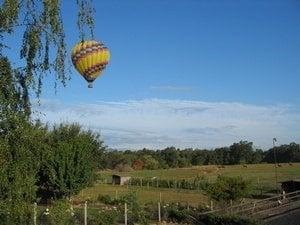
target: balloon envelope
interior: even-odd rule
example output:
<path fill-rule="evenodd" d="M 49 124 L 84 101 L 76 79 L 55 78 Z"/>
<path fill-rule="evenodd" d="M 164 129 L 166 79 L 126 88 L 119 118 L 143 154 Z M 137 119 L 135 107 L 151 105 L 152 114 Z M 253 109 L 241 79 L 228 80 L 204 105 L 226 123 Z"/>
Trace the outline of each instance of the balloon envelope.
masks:
<path fill-rule="evenodd" d="M 107 47 L 106 47 L 101 43 L 91 40 L 93 41 L 83 41 L 75 45 L 72 51 L 72 60 L 73 64 L 78 72 L 82 75 L 89 84 L 88 87 L 92 88 L 92 83 L 97 77 L 101 75 L 102 72 L 105 68 L 109 61 L 110 57 L 110 53 Z"/>

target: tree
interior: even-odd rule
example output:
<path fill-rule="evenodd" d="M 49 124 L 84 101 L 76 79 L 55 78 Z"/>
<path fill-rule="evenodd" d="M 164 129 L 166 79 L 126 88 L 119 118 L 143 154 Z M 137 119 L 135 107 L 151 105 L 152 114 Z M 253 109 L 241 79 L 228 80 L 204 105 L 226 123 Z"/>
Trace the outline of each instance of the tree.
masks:
<path fill-rule="evenodd" d="M 20 57 L 23 63 L 22 67 L 16 68 L 16 73 L 12 74 L 13 82 L 19 85 L 21 90 L 22 96 L 21 100 L 23 104 L 26 115 L 29 116 L 31 112 L 30 107 L 30 101 L 29 96 L 30 90 L 34 90 L 39 97 L 42 90 L 43 78 L 51 72 L 55 75 L 55 87 L 57 81 L 65 85 L 67 80 L 70 78 L 66 73 L 65 67 L 66 65 L 66 47 L 62 16 L 61 1 L 57 0 L 4 0 L 0 8 L 0 57 L 3 57 L 4 51 L 2 50 L 9 48 L 3 41 L 3 37 L 17 30 L 23 31 L 23 35 L 20 47 Z M 90 29 L 91 36 L 93 36 L 93 9 L 91 5 L 91 0 L 76 0 L 79 9 L 78 14 L 78 19 L 77 24 L 80 31 L 80 38 L 84 39 L 86 27 Z M 54 58 L 50 57 L 52 55 L 56 56 Z M 12 92 L 15 90 L 9 90 Z"/>
<path fill-rule="evenodd" d="M 161 151 L 161 155 L 162 157 L 168 165 L 170 167 L 176 167 L 178 166 L 179 154 L 179 153 L 175 147 L 169 147 Z"/>
<path fill-rule="evenodd" d="M 14 81 L 14 71 L 11 69 L 9 61 L 4 57 L 0 57 L 0 131 L 0 206 L 2 214 L 1 221 L 6 224 L 26 224 L 29 209 L 27 203 L 35 200 L 36 195 L 36 176 L 39 166 L 39 162 L 38 158 L 40 150 L 44 144 L 42 135 L 43 131 L 37 126 L 33 126 L 24 113 L 21 99 L 23 94 L 19 91 L 18 85 Z"/>
<path fill-rule="evenodd" d="M 54 84 L 61 83 L 65 86 L 69 76 L 66 72 L 66 45 L 62 17 L 61 0 L 2 0 L 0 7 L 0 132 L 0 206 L 1 216 L 0 221 L 6 224 L 31 224 L 31 220 L 26 221 L 30 216 L 32 209 L 28 210 L 28 204 L 36 200 L 35 194 L 38 184 L 42 187 L 50 187 L 64 195 L 76 192 L 90 181 L 97 157 L 97 153 L 92 151 L 102 149 L 102 142 L 93 134 L 89 131 L 84 132 L 80 131 L 78 135 L 70 135 L 69 139 L 54 141 L 55 135 L 44 126 L 31 120 L 31 110 L 30 97 L 34 91 L 38 98 L 42 91 L 43 80 L 45 76 L 54 75 L 55 79 Z M 93 9 L 91 5 L 91 0 L 77 0 L 73 2 L 79 6 L 77 23 L 80 33 L 80 39 L 83 40 L 87 28 L 90 29 L 91 36 L 93 36 Z M 22 37 L 14 42 L 17 46 L 19 40 L 20 60 L 15 68 L 11 67 L 10 59 L 4 54 L 12 49 L 5 42 L 6 36 L 16 31 L 23 32 Z M 68 172 L 64 173 L 65 177 L 60 176 L 67 167 Z M 58 169 L 54 166 L 66 166 Z"/>
<path fill-rule="evenodd" d="M 216 156 L 216 163 L 219 165 L 224 165 L 229 164 L 230 158 L 229 158 L 230 156 L 229 149 L 228 147 L 225 147 L 221 148 L 216 148 L 214 151 L 214 152 Z"/>
<path fill-rule="evenodd" d="M 0 114 L 1 152 L 1 159 L 5 159 L 5 164 L 2 164 L 1 172 L 2 188 L 9 190 L 8 192 L 2 192 L 1 198 L 10 199 L 10 195 L 15 197 L 14 190 L 18 190 L 18 194 L 22 200 L 29 202 L 33 199 L 32 190 L 35 190 L 36 176 L 36 169 L 39 165 L 39 161 L 35 160 L 37 155 L 37 151 L 44 148 L 38 145 L 38 140 L 30 138 L 35 136 L 34 132 L 36 131 L 30 118 L 31 113 L 30 96 L 31 91 L 34 91 L 39 97 L 42 89 L 43 78 L 51 73 L 55 75 L 55 84 L 60 81 L 64 86 L 69 78 L 65 71 L 66 61 L 66 48 L 65 37 L 61 13 L 61 1 L 57 0 L 5 0 L 1 2 L 0 11 L 0 83 L 1 87 L 0 94 Z M 93 26 L 91 0 L 77 0 L 78 8 L 78 20 L 77 24 L 80 32 L 82 39 L 88 26 L 92 34 Z M 23 36 L 20 40 L 20 61 L 17 68 L 12 68 L 10 61 L 5 55 L 6 51 L 11 49 L 6 45 L 4 37 L 16 31 L 23 32 Z M 17 180 L 23 176 L 23 182 Z M 34 148 L 31 147 L 35 144 Z"/>
<path fill-rule="evenodd" d="M 298 162 L 300 162 L 300 145 L 295 143 L 291 143 L 288 145 L 283 145 L 274 147 L 268 150 L 265 154 L 265 156 L 263 160 L 264 162 L 273 163 L 274 161 L 274 151 L 276 151 L 277 159 L 278 159 L 278 163 Z"/>
<path fill-rule="evenodd" d="M 95 172 L 98 162 L 104 150 L 103 142 L 100 140 L 99 136 L 91 131 L 84 131 L 79 125 L 75 124 L 67 125 L 62 124 L 59 126 L 55 126 L 51 132 L 49 138 L 50 152 L 47 161 L 43 161 L 42 170 L 46 169 L 47 173 L 40 177 L 39 182 L 39 186 L 46 188 L 46 190 L 52 192 L 55 197 L 70 197 L 71 194 L 78 193 L 81 189 L 93 183 Z"/>
<path fill-rule="evenodd" d="M 32 221 L 27 219 L 29 214 L 32 210 L 28 204 L 36 200 L 36 192 L 37 188 L 36 183 L 37 175 L 40 165 L 39 157 L 44 145 L 44 130 L 41 128 L 30 124 L 23 120 L 23 124 L 18 123 L 20 126 L 10 129 L 10 132 L 0 136 L 0 157 L 1 161 L 0 166 L 0 210 L 3 217 L 0 220 L 5 224 L 26 224 Z"/>
<path fill-rule="evenodd" d="M 264 154 L 262 150 L 260 149 L 256 149 L 253 153 L 251 159 L 252 157 L 251 162 L 252 163 L 259 163 L 261 162 L 263 158 L 263 154 Z"/>
<path fill-rule="evenodd" d="M 238 164 L 247 163 L 251 163 L 251 159 L 253 151 L 253 142 L 241 141 L 238 143 L 234 143 L 234 144 L 230 146 L 230 164 Z"/>
<path fill-rule="evenodd" d="M 125 157 L 125 153 L 124 155 L 123 152 L 114 150 L 115 151 L 111 151 L 107 150 L 109 151 L 105 151 L 103 156 L 100 160 L 101 167 L 98 165 L 99 168 L 102 168 L 114 169 L 118 166 L 123 165 L 131 165 L 131 164 L 128 159 L 128 158 Z"/>
<path fill-rule="evenodd" d="M 194 151 L 193 156 L 191 160 L 192 165 L 203 165 L 205 161 L 206 157 L 206 153 L 203 151 L 198 149 Z"/>
<path fill-rule="evenodd" d="M 149 170 L 153 170 L 158 169 L 159 165 L 159 162 L 154 158 L 150 155 L 145 155 L 143 158 L 144 164 L 144 168 Z"/>
<path fill-rule="evenodd" d="M 145 166 L 145 164 L 143 160 L 138 158 L 139 159 L 134 160 L 132 164 L 132 168 L 135 170 L 143 170 Z"/>

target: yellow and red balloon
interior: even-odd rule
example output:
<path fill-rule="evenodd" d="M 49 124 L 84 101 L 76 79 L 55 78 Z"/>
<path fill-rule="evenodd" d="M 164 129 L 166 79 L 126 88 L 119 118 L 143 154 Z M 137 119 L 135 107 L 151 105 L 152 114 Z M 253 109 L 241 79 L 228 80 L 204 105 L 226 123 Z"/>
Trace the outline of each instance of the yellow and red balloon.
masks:
<path fill-rule="evenodd" d="M 93 41 L 83 41 L 75 45 L 72 51 L 72 61 L 74 65 L 77 70 L 84 78 L 88 83 L 88 87 L 91 88 L 93 87 L 92 84 L 95 79 L 100 76 L 102 72 L 106 67 L 109 61 L 110 57 L 110 53 L 107 47 L 102 44 L 92 40 Z"/>

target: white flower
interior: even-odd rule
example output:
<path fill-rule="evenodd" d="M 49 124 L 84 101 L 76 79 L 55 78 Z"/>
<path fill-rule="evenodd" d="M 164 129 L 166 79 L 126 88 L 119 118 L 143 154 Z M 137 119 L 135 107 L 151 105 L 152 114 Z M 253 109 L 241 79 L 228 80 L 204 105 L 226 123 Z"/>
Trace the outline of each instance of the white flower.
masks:
<path fill-rule="evenodd" d="M 50 213 L 48 208 L 47 207 L 44 213 L 44 215 L 49 215 Z"/>

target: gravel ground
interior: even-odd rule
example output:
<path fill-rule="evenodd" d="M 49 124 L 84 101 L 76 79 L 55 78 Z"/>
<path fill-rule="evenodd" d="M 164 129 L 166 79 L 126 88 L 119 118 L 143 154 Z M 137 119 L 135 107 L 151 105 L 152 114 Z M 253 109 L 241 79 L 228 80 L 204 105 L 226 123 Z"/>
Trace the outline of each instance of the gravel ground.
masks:
<path fill-rule="evenodd" d="M 296 210 L 291 211 L 284 214 L 285 215 L 280 215 L 269 219 L 264 223 L 267 225 L 300 225 L 300 209 L 296 209 Z"/>

